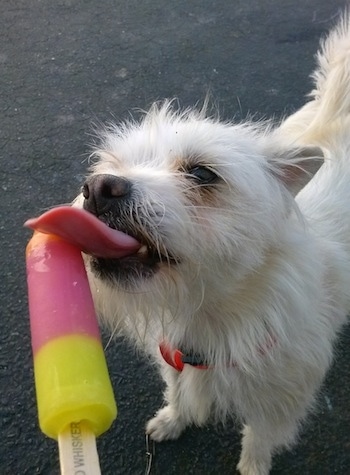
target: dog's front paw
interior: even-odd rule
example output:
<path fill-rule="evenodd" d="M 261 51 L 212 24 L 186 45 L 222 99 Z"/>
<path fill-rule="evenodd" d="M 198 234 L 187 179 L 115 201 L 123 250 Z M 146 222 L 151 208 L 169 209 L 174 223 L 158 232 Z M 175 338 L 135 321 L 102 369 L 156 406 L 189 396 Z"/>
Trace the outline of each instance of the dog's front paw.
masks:
<path fill-rule="evenodd" d="M 270 445 L 268 442 L 268 435 L 266 434 L 265 438 L 258 437 L 250 426 L 245 426 L 242 432 L 243 436 L 242 443 L 242 453 L 238 464 L 237 469 L 241 475 L 268 475 L 270 470 L 271 460 L 271 454 Z"/>
<path fill-rule="evenodd" d="M 237 469 L 240 474 L 241 475 L 268 475 L 269 473 L 269 464 L 259 463 L 255 462 L 257 461 L 252 461 L 242 460 L 242 458 L 237 466 Z"/>
<path fill-rule="evenodd" d="M 146 426 L 146 433 L 149 434 L 152 439 L 158 442 L 166 440 L 174 439 L 178 438 L 185 427 L 185 424 L 177 412 L 170 406 L 166 406 L 158 411 L 154 418 L 149 420 Z"/>

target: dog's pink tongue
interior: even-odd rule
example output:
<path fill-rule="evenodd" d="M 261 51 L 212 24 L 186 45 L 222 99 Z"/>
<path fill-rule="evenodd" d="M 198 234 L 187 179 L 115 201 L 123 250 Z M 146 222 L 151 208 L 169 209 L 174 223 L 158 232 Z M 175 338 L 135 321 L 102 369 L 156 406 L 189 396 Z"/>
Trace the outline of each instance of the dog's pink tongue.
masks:
<path fill-rule="evenodd" d="M 84 252 L 98 257 L 109 258 L 118 258 L 133 254 L 142 246 L 135 238 L 119 231 L 110 228 L 92 214 L 84 210 L 68 206 L 61 206 L 46 212 L 37 218 L 27 220 L 24 225 L 37 231 L 50 234 L 54 234 L 73 244 Z"/>

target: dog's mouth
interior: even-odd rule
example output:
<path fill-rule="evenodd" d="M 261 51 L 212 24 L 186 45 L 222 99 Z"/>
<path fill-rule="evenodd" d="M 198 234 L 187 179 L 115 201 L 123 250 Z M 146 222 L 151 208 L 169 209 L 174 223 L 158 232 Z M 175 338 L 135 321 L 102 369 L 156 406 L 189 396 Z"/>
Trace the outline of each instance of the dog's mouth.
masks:
<path fill-rule="evenodd" d="M 101 278 L 105 278 L 109 280 L 134 282 L 138 278 L 151 277 L 163 265 L 170 266 L 179 263 L 177 259 L 170 254 L 163 245 L 154 242 L 149 237 L 150 233 L 138 232 L 136 228 L 129 231 L 105 220 L 101 220 L 85 210 L 68 206 L 62 206 L 53 209 L 34 219 L 28 220 L 25 225 L 41 232 L 55 234 L 70 242 L 87 254 L 91 256 L 91 269 Z"/>
<path fill-rule="evenodd" d="M 130 229 L 123 226 L 118 223 L 118 227 L 114 225 L 113 221 L 103 220 L 108 227 L 122 232 L 129 236 L 132 236 L 140 245 L 137 251 L 117 258 L 108 258 L 101 256 L 92 256 L 90 262 L 91 268 L 98 277 L 122 285 L 132 286 L 140 280 L 151 277 L 163 267 L 170 267 L 179 263 L 179 259 L 175 258 L 163 245 L 151 237 L 152 233 L 144 230 L 139 231 L 137 227 L 131 224 Z"/>

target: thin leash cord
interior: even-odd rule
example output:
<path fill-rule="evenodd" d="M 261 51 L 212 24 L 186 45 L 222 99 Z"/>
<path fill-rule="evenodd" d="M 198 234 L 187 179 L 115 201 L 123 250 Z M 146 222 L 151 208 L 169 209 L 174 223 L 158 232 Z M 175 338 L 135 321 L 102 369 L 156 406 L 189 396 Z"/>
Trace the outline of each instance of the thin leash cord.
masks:
<path fill-rule="evenodd" d="M 151 475 L 152 471 L 152 464 L 154 459 L 155 453 L 155 444 L 147 433 L 145 437 L 146 451 L 146 464 L 145 475 Z"/>

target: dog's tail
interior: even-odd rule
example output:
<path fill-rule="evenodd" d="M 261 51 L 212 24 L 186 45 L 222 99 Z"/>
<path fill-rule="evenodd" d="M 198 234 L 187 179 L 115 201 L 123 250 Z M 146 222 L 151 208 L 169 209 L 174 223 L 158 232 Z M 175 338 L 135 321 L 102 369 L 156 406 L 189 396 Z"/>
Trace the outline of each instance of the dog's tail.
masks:
<path fill-rule="evenodd" d="M 288 135 L 293 136 L 300 144 L 310 144 L 328 147 L 333 144 L 337 136 L 345 133 L 345 127 L 349 132 L 350 120 L 350 10 L 344 13 L 335 27 L 321 43 L 317 56 L 317 67 L 312 76 L 314 83 L 314 88 L 310 95 L 313 99 L 283 123 L 282 128 Z"/>
<path fill-rule="evenodd" d="M 350 112 L 350 15 L 347 11 L 342 17 L 337 26 L 333 29 L 325 40 L 321 42 L 321 47 L 317 54 L 318 67 L 312 76 L 315 82 L 315 88 L 312 92 L 311 95 L 318 104 L 317 112 L 309 127 L 310 131 L 319 129 L 323 135 L 326 131 L 328 126 L 335 122 L 338 119 L 343 119 L 349 116 Z"/>

